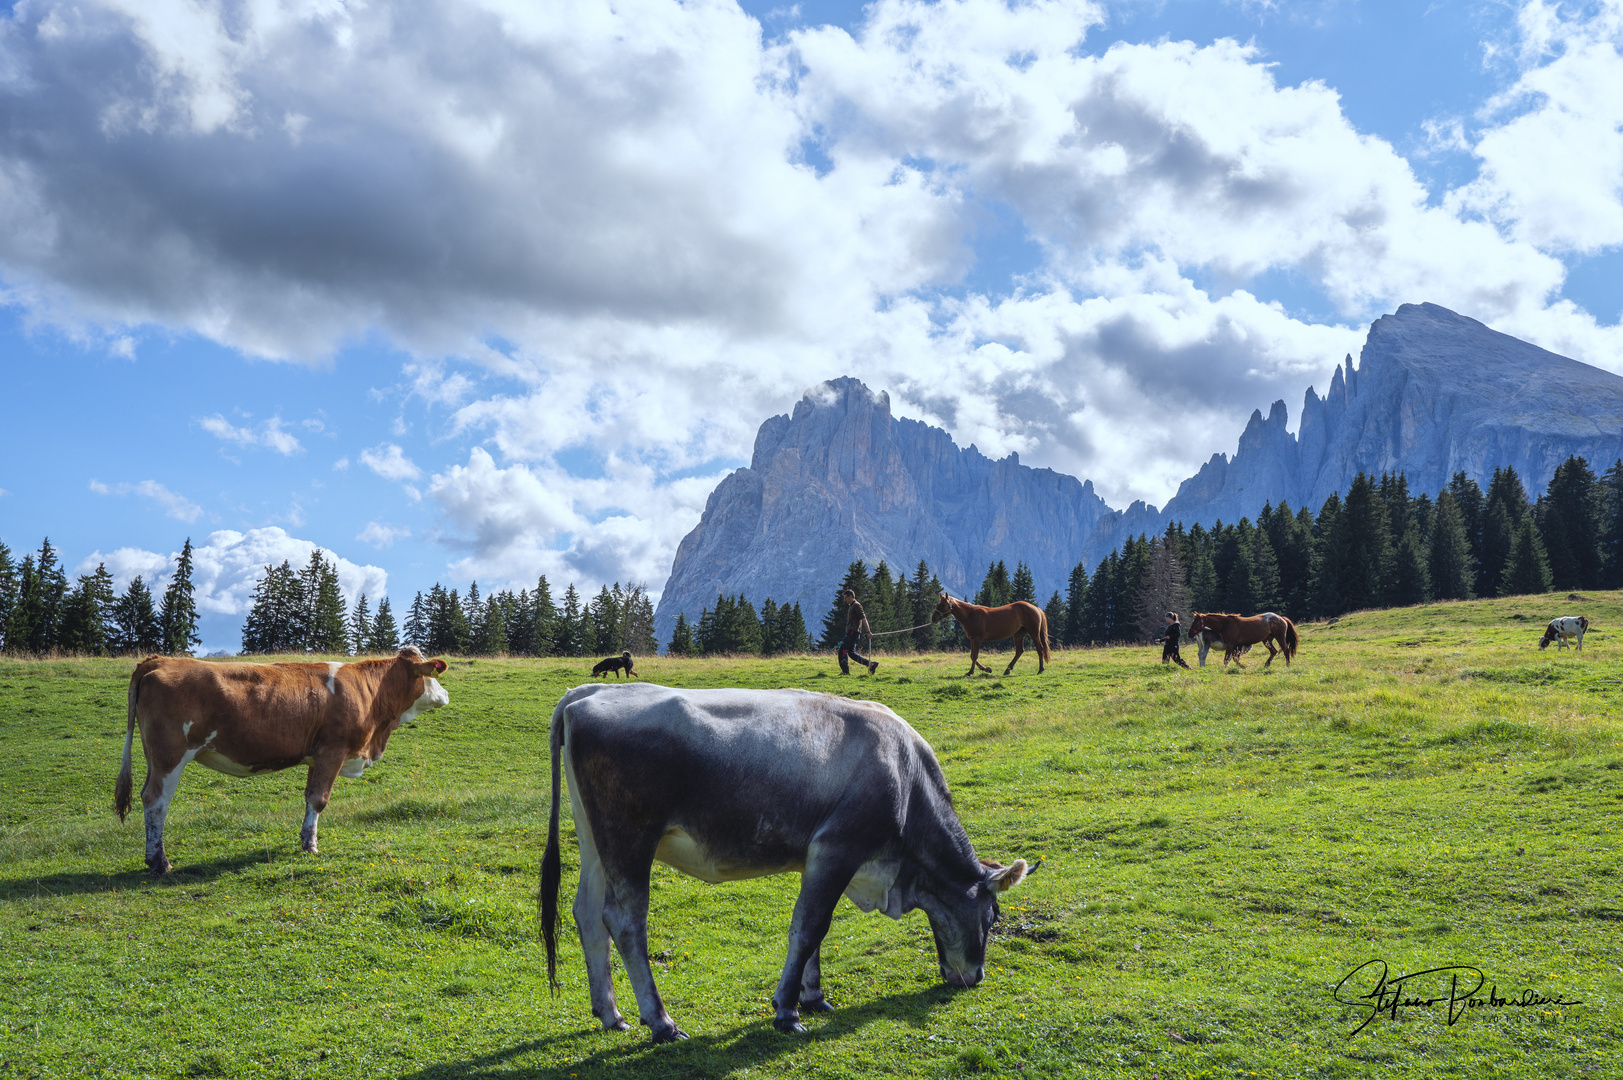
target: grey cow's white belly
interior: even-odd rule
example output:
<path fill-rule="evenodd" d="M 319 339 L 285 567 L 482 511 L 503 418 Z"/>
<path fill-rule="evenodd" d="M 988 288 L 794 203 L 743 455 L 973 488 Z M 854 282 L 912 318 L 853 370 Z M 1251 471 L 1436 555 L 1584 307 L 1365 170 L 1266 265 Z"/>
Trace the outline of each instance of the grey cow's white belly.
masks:
<path fill-rule="evenodd" d="M 666 830 L 655 852 L 655 859 L 691 876 L 710 883 L 748 879 L 804 869 L 804 862 L 775 865 L 747 864 L 717 859 L 696 839 L 683 828 L 675 827 Z"/>

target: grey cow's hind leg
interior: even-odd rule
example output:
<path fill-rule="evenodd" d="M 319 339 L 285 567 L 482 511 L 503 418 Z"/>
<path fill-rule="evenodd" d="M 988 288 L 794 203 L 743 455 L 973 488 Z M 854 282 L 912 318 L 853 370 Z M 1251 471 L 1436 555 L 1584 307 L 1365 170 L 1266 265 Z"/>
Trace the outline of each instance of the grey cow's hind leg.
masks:
<path fill-rule="evenodd" d="M 610 931 L 606 905 L 605 875 L 595 848 L 588 837 L 581 835 L 579 845 L 581 860 L 580 880 L 573 912 L 586 963 L 592 1011 L 606 1030 L 627 1030 L 630 1026 L 618 1010 L 613 985 L 610 957 Z"/>
<path fill-rule="evenodd" d="M 688 1038 L 666 1010 L 653 978 L 647 948 L 647 920 L 652 850 L 645 861 L 639 860 L 641 869 L 635 878 L 609 869 L 604 906 L 604 920 L 612 934 L 637 999 L 641 1022 L 651 1029 L 652 1042 L 659 1043 Z"/>
<path fill-rule="evenodd" d="M 826 1012 L 833 1011 L 834 1007 L 825 997 L 820 982 L 820 954 L 821 948 L 820 943 L 804 967 L 801 980 L 800 1009 L 806 1012 Z"/>

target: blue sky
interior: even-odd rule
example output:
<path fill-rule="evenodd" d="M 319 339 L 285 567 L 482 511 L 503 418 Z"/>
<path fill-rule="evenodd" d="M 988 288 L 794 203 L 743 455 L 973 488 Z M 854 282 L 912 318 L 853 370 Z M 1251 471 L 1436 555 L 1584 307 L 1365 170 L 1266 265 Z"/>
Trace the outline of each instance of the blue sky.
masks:
<path fill-rule="evenodd" d="M 1249 412 L 1283 396 L 1292 413 L 1376 317 L 1404 302 L 1434 301 L 1561 353 L 1623 371 L 1623 4 L 1263 2 L 665 3 L 405 3 L 390 6 L 84 3 L 20 3 L 0 22 L 0 353 L 12 404 L 0 474 L 0 538 L 20 555 L 49 535 L 72 569 L 101 558 L 121 576 L 163 574 L 186 536 L 206 552 L 204 648 L 233 649 L 257 566 L 324 547 L 340 559 L 346 591 L 388 594 L 398 608 L 430 585 L 644 582 L 656 593 L 717 479 L 747 461 L 756 426 L 820 380 L 851 373 L 890 393 L 895 411 L 947 427 L 960 442 L 1090 478 L 1111 503 L 1164 500 L 1210 453 L 1231 450 Z"/>

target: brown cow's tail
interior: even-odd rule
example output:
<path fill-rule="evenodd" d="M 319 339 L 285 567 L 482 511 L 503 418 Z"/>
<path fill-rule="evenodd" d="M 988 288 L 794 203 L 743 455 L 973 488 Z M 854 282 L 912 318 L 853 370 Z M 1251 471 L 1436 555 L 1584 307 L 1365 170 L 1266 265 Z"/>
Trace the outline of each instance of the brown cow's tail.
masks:
<path fill-rule="evenodd" d="M 132 802 L 132 759 L 133 737 L 137 719 L 137 708 L 140 680 L 150 669 L 147 662 L 142 662 L 132 673 L 127 693 L 127 729 L 121 767 L 115 785 L 114 808 L 121 822 L 125 819 Z"/>
<path fill-rule="evenodd" d="M 558 897 L 561 881 L 561 866 L 559 842 L 559 824 L 561 789 L 560 770 L 563 735 L 565 702 L 561 700 L 553 715 L 550 737 L 551 763 L 551 807 L 549 817 L 548 840 L 542 862 L 538 897 L 542 935 L 545 943 L 549 984 L 555 995 L 561 987 L 556 974 L 557 931 L 558 923 Z"/>
<path fill-rule="evenodd" d="M 1298 633 L 1293 622 L 1286 620 L 1285 643 L 1287 650 L 1286 657 L 1288 661 L 1294 657 L 1297 651 L 1299 640 Z"/>

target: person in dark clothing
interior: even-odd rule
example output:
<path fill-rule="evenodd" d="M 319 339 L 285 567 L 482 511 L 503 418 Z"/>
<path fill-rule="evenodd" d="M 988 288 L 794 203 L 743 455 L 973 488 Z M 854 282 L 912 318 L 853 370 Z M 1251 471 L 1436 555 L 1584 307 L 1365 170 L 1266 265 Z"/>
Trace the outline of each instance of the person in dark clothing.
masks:
<path fill-rule="evenodd" d="M 1182 629 L 1177 612 L 1167 612 L 1167 624 L 1164 635 L 1164 644 L 1162 660 L 1163 664 L 1173 661 L 1181 667 L 1188 669 L 1189 665 L 1183 661 L 1179 653 L 1179 644 L 1182 633 Z"/>
<path fill-rule="evenodd" d="M 868 633 L 871 647 L 872 633 L 861 604 L 857 599 L 853 590 L 847 589 L 842 595 L 848 606 L 846 632 L 838 651 L 838 656 L 842 674 L 850 674 L 848 657 L 867 667 L 868 674 L 873 674 L 877 668 L 877 662 L 869 660 L 856 652 L 856 644 L 861 633 Z"/>

